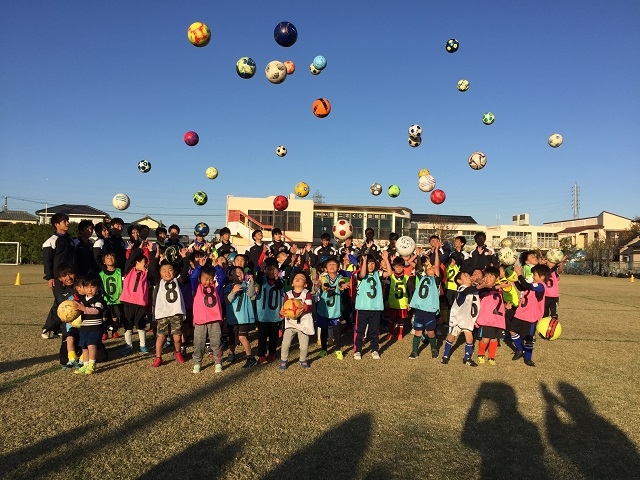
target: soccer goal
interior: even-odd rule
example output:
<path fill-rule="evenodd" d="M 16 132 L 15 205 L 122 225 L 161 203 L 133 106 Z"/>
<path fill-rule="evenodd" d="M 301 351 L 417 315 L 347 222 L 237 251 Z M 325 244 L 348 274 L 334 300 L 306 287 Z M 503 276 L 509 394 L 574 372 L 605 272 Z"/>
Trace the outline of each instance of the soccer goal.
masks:
<path fill-rule="evenodd" d="M 18 265 L 20 262 L 20 242 L 0 242 L 0 265 Z"/>

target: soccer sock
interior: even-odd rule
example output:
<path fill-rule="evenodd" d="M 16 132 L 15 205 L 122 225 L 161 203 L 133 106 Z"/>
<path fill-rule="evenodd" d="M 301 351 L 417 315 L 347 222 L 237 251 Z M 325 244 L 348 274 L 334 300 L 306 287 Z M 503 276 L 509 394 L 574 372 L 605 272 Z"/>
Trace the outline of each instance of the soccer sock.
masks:
<path fill-rule="evenodd" d="M 389 321 L 388 328 L 389 337 L 390 336 L 392 336 L 394 332 L 396 323 L 392 321 Z"/>
<path fill-rule="evenodd" d="M 465 348 L 464 361 L 468 360 L 471 358 L 473 351 L 473 343 L 469 344 L 470 343 L 465 343 Z"/>
<path fill-rule="evenodd" d="M 451 342 L 447 339 L 445 342 L 445 346 L 443 356 L 448 358 L 450 354 L 451 349 L 453 345 L 453 342 Z"/>
<path fill-rule="evenodd" d="M 480 356 L 484 356 L 488 345 L 481 341 L 479 343 L 478 351 L 478 355 Z"/>
<path fill-rule="evenodd" d="M 491 339 L 489 345 L 489 358 L 491 359 L 495 359 L 496 354 L 498 346 L 498 340 L 496 339 Z"/>
<path fill-rule="evenodd" d="M 75 353 L 74 351 L 70 351 L 69 353 L 68 351 L 68 360 L 71 362 L 75 362 L 77 358 Z"/>
<path fill-rule="evenodd" d="M 398 328 L 398 339 L 402 339 L 403 337 L 403 327 L 401 324 Z"/>
<path fill-rule="evenodd" d="M 517 351 L 523 351 L 524 349 L 522 341 L 519 335 L 520 334 L 516 334 L 512 333 L 511 338 Z"/>
<path fill-rule="evenodd" d="M 92 368 L 96 368 L 95 367 L 96 360 L 95 359 L 93 360 L 89 360 L 88 363 L 89 368 L 94 369 Z"/>
<path fill-rule="evenodd" d="M 132 339 L 133 331 L 131 330 L 125 330 L 125 342 L 127 346 L 132 347 Z"/>
<path fill-rule="evenodd" d="M 143 329 L 139 329 L 138 332 L 140 347 L 146 347 L 146 331 L 143 327 Z M 126 338 L 126 333 L 125 336 Z"/>
<path fill-rule="evenodd" d="M 437 339 L 434 337 L 429 337 L 429 341 L 431 349 L 433 350 L 437 349 Z"/>
<path fill-rule="evenodd" d="M 419 344 L 420 346 L 421 337 L 417 335 L 414 335 L 413 342 L 412 351 L 416 353 L 418 352 Z"/>
<path fill-rule="evenodd" d="M 532 340 L 527 340 L 524 345 L 524 350 L 525 354 L 524 356 L 525 360 L 532 360 L 532 354 L 534 345 Z"/>

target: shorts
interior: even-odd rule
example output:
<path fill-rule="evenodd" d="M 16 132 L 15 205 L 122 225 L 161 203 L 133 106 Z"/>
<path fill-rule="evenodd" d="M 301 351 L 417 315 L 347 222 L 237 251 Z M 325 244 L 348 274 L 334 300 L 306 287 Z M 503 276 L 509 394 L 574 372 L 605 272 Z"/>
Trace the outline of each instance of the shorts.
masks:
<path fill-rule="evenodd" d="M 316 319 L 317 326 L 322 329 L 325 329 L 330 327 L 331 326 L 336 326 L 340 324 L 340 320 L 339 318 L 335 319 L 332 319 L 324 317 L 318 315 Z"/>
<path fill-rule="evenodd" d="M 409 317 L 407 309 L 403 309 L 389 308 L 389 319 L 394 322 L 400 320 L 404 320 L 408 318 Z"/>
<path fill-rule="evenodd" d="M 240 324 L 234 327 L 237 327 L 237 335 L 239 336 L 243 336 L 248 337 L 250 331 L 254 328 L 254 324 Z"/>
<path fill-rule="evenodd" d="M 477 338 L 498 339 L 504 337 L 504 329 L 496 327 L 488 326 L 480 326 L 477 332 Z"/>
<path fill-rule="evenodd" d="M 104 310 L 103 317 L 105 319 L 110 320 L 114 319 L 118 321 L 125 315 L 124 311 L 127 311 L 123 307 L 124 304 L 114 304 L 112 305 L 107 305 Z"/>
<path fill-rule="evenodd" d="M 414 309 L 414 319 L 413 324 L 414 330 L 419 331 L 427 330 L 428 331 L 434 331 L 436 328 L 437 316 L 436 312 L 428 312 L 418 309 Z"/>
<path fill-rule="evenodd" d="M 144 306 L 128 303 L 123 303 L 124 309 L 124 326 L 125 330 L 133 330 L 134 325 L 138 330 L 144 330 L 146 326 L 146 322 L 145 319 L 147 312 L 146 306 Z"/>
<path fill-rule="evenodd" d="M 455 337 L 457 337 L 461 332 L 466 331 L 473 332 L 473 328 L 467 328 L 464 326 L 460 324 L 457 324 L 453 325 L 449 325 L 449 334 Z"/>
<path fill-rule="evenodd" d="M 168 317 L 160 318 L 157 319 L 157 335 L 161 335 L 166 336 L 169 334 L 169 325 L 171 328 L 171 334 L 174 336 L 181 335 L 182 329 L 182 320 L 185 315 L 179 314 Z"/>
<path fill-rule="evenodd" d="M 78 346 L 83 349 L 86 349 L 90 346 L 99 346 L 102 342 L 102 330 L 88 330 L 80 328 L 80 330 Z"/>
<path fill-rule="evenodd" d="M 545 297 L 544 317 L 551 317 L 557 319 L 558 317 L 558 313 L 559 297 Z"/>
<path fill-rule="evenodd" d="M 518 319 L 519 318 L 513 318 L 508 326 L 509 331 L 518 334 L 521 338 L 525 340 L 534 338 L 537 322 L 533 322 L 533 323 Z"/>

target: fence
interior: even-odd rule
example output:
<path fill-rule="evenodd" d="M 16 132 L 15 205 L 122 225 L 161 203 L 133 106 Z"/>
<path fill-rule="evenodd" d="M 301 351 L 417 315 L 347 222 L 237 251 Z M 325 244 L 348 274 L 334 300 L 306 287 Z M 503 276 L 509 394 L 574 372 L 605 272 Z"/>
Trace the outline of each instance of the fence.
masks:
<path fill-rule="evenodd" d="M 627 262 L 611 261 L 607 263 L 603 262 L 598 262 L 583 260 L 569 262 L 566 264 L 563 273 L 567 274 L 582 275 L 597 275 L 608 276 L 627 277 L 632 274 L 636 277 L 640 276 L 640 262 Z"/>

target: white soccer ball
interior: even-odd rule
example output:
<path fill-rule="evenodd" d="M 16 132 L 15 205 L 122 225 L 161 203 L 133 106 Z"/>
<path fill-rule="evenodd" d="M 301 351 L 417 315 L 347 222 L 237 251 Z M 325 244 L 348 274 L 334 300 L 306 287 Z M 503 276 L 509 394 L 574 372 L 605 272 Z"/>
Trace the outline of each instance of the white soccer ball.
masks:
<path fill-rule="evenodd" d="M 147 160 L 140 160 L 138 164 L 138 170 L 142 173 L 148 173 L 151 169 L 151 163 Z"/>
<path fill-rule="evenodd" d="M 370 193 L 375 196 L 377 196 L 381 194 L 382 192 L 382 188 L 381 184 L 377 183 L 375 183 L 370 186 Z"/>
<path fill-rule="evenodd" d="M 428 192 L 432 191 L 435 187 L 436 185 L 436 181 L 434 177 L 430 175 L 424 175 L 426 176 L 422 176 L 419 178 L 418 185 L 419 189 L 423 192 Z"/>
<path fill-rule="evenodd" d="M 515 264 L 517 259 L 517 253 L 513 249 L 506 247 L 502 247 L 498 253 L 498 257 L 501 264 L 508 266 Z"/>
<path fill-rule="evenodd" d="M 415 124 L 410 126 L 408 130 L 409 136 L 413 138 L 420 137 L 421 137 L 422 133 L 422 129 L 419 124 Z"/>
<path fill-rule="evenodd" d="M 310 67 L 310 70 L 311 74 L 315 75 L 319 75 L 321 72 L 321 70 L 320 70 L 315 67 L 313 63 L 311 63 L 309 69 Z"/>
<path fill-rule="evenodd" d="M 484 153 L 480 152 L 473 152 L 468 159 L 468 163 L 471 168 L 475 170 L 480 170 L 486 165 L 487 159 Z"/>
<path fill-rule="evenodd" d="M 285 146 L 281 145 L 276 148 L 276 153 L 279 157 L 283 157 L 287 154 L 287 150 Z"/>
<path fill-rule="evenodd" d="M 422 141 L 421 137 L 409 137 L 408 140 L 409 145 L 413 148 L 414 148 L 418 147 L 421 143 Z"/>
<path fill-rule="evenodd" d="M 402 236 L 397 239 L 396 244 L 396 250 L 399 256 L 407 256 L 411 255 L 414 251 L 416 246 L 415 242 L 412 237 L 406 236 Z"/>
<path fill-rule="evenodd" d="M 550 136 L 548 140 L 548 144 L 553 148 L 557 148 L 562 145 L 563 141 L 563 139 L 562 135 L 555 133 Z"/>
<path fill-rule="evenodd" d="M 547 251 L 546 255 L 546 259 L 550 262 L 555 264 L 560 263 L 560 262 L 564 256 L 564 253 L 559 249 L 551 249 Z"/>
<path fill-rule="evenodd" d="M 267 64 L 265 70 L 265 74 L 267 78 L 271 83 L 278 84 L 282 83 L 286 79 L 287 75 L 287 71 L 286 67 L 283 62 L 277 61 L 272 61 Z"/>
<path fill-rule="evenodd" d="M 512 248 L 514 243 L 513 241 L 514 240 L 509 237 L 504 237 L 506 238 L 502 239 L 500 243 L 501 247 Z"/>
<path fill-rule="evenodd" d="M 465 79 L 462 79 L 458 81 L 457 85 L 457 89 L 462 92 L 467 91 L 469 87 L 469 81 Z"/>
<path fill-rule="evenodd" d="M 130 199 L 127 195 L 122 193 L 117 193 L 113 198 L 112 203 L 114 207 L 118 210 L 125 210 L 129 207 L 130 203 Z"/>
<path fill-rule="evenodd" d="M 333 233 L 334 237 L 341 241 L 343 241 L 352 236 L 353 228 L 349 221 L 345 219 L 340 219 L 335 222 L 332 228 Z"/>

